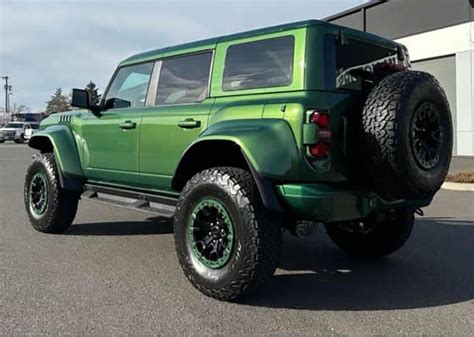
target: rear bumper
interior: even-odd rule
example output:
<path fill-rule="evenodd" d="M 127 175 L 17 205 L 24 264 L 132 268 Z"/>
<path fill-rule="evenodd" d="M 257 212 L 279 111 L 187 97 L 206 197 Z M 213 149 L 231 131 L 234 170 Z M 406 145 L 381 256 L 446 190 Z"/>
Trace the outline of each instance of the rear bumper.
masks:
<path fill-rule="evenodd" d="M 298 216 L 304 218 L 327 223 L 332 222 L 363 218 L 366 217 L 372 213 L 401 207 L 420 208 L 429 205 L 433 197 L 422 199 L 385 201 L 375 193 L 368 191 L 353 189 L 341 188 L 323 184 L 307 184 L 301 185 L 293 184 L 277 185 L 277 191 L 287 207 Z"/>

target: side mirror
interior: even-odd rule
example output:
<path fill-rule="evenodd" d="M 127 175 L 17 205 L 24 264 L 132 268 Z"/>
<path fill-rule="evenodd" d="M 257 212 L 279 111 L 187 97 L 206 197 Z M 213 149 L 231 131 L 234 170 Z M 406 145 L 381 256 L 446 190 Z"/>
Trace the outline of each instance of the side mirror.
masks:
<path fill-rule="evenodd" d="M 93 106 L 90 101 L 90 97 L 88 91 L 83 89 L 72 89 L 72 93 L 71 106 L 81 108 L 88 109 L 92 111 L 95 115 L 98 115 L 100 111 L 100 107 L 99 106 L 94 104 Z"/>
<path fill-rule="evenodd" d="M 81 108 L 89 109 L 90 105 L 90 99 L 89 94 L 86 90 L 80 89 L 72 89 L 72 93 L 71 106 Z"/>

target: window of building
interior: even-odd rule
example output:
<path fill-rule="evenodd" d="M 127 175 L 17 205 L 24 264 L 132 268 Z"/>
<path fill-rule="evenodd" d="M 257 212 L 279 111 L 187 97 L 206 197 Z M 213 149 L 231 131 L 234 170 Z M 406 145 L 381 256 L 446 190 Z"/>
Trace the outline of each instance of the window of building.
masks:
<path fill-rule="evenodd" d="M 225 66 L 223 80 L 223 90 L 226 91 L 272 87 L 286 86 L 292 83 L 294 51 L 294 36 L 285 36 L 276 38 L 269 39 L 233 45 L 228 48 L 225 61 Z"/>
<path fill-rule="evenodd" d="M 212 52 L 202 53 L 167 59 L 163 61 L 160 73 L 155 104 L 159 105 L 168 104 L 178 104 L 199 102 L 207 98 L 211 62 L 212 58 Z"/>

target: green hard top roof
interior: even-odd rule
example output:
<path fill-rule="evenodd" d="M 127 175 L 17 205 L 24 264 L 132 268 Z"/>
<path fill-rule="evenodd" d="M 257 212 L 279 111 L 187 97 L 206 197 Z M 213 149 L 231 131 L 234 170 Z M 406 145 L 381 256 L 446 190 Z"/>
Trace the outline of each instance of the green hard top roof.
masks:
<path fill-rule="evenodd" d="M 376 35 L 340 26 L 320 20 L 307 20 L 257 29 L 223 36 L 192 42 L 182 44 L 153 50 L 137 54 L 129 57 L 121 62 L 119 66 L 132 64 L 165 57 L 184 52 L 194 52 L 206 49 L 213 49 L 218 42 L 230 41 L 238 39 L 251 37 L 301 28 L 317 25 L 323 25 L 337 29 L 343 29 L 358 34 L 369 36 L 373 39 L 385 44 L 387 43 L 394 44 L 394 42 Z"/>

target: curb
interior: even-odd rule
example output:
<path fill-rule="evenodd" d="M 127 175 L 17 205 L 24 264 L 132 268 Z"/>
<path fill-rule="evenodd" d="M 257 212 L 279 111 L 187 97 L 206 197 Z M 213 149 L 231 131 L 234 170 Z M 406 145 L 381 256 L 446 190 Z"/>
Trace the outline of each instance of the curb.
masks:
<path fill-rule="evenodd" d="M 474 192 L 474 184 L 470 183 L 458 183 L 450 182 L 446 182 L 442 184 L 442 189 L 460 191 L 469 191 Z"/>

